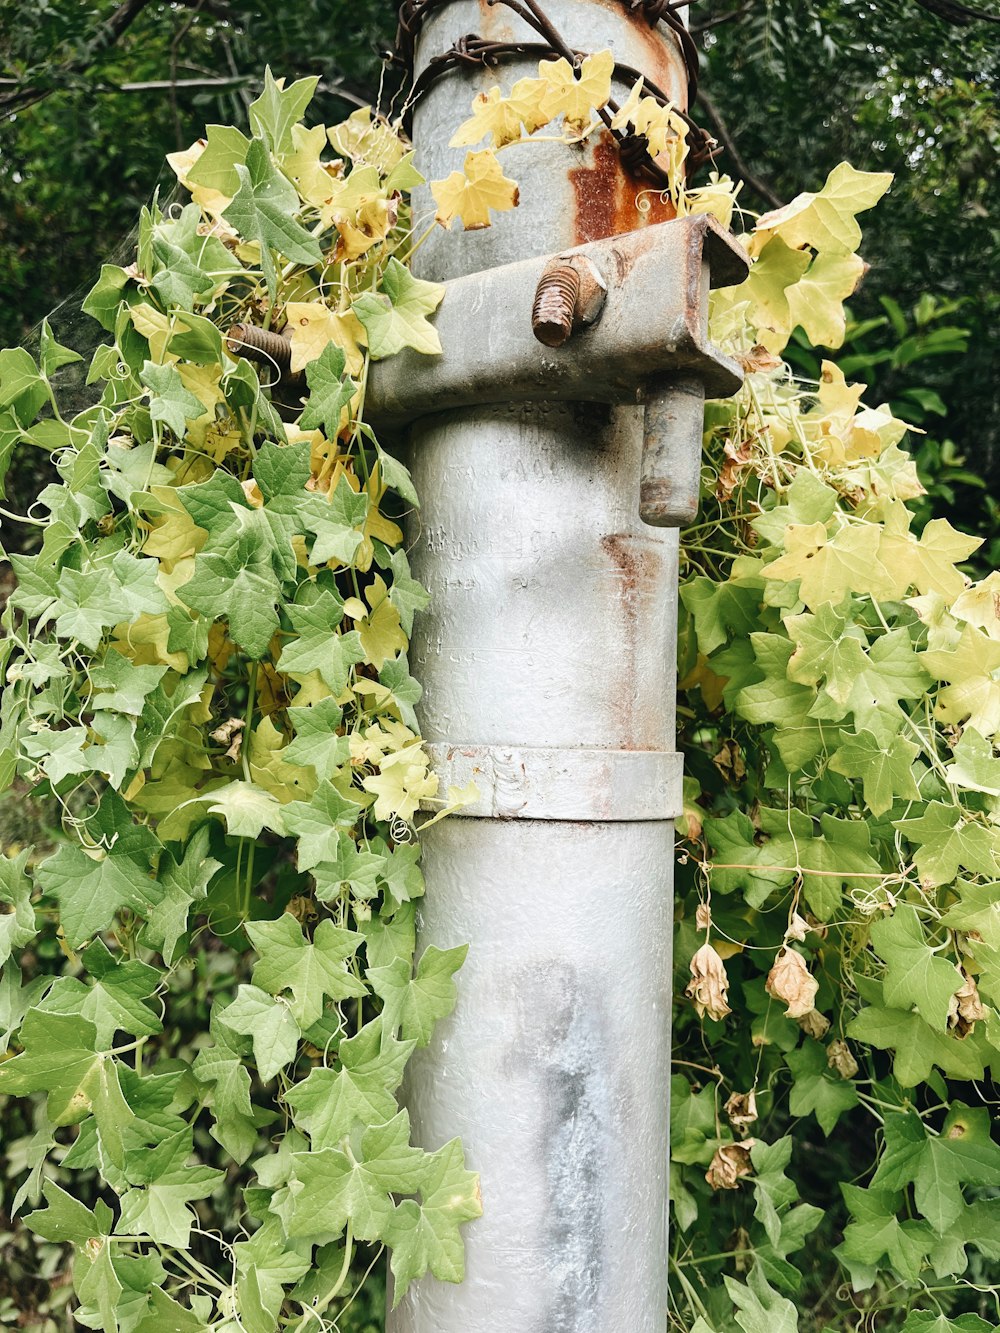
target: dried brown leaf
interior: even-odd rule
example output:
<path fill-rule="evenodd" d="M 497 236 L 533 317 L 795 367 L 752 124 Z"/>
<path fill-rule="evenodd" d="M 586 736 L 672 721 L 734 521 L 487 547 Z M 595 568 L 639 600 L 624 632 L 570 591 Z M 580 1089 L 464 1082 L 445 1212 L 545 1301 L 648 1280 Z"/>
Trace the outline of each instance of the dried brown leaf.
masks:
<path fill-rule="evenodd" d="M 742 1143 L 723 1144 L 716 1152 L 706 1172 L 706 1180 L 714 1191 L 738 1188 L 740 1179 L 752 1174 L 753 1170 L 750 1151 L 756 1140 L 749 1139 Z"/>
<path fill-rule="evenodd" d="M 847 1042 L 841 1039 L 835 1039 L 830 1043 L 827 1053 L 827 1059 L 828 1067 L 834 1070 L 844 1079 L 851 1079 L 858 1073 L 859 1067 L 851 1052 Z"/>
<path fill-rule="evenodd" d="M 685 994 L 693 1001 L 700 1018 L 706 1014 L 714 1020 L 720 1020 L 732 1012 L 728 1004 L 728 979 L 722 959 L 716 950 L 709 944 L 705 944 L 692 957 L 690 967 L 692 980 L 688 984 Z"/>
<path fill-rule="evenodd" d="M 734 1092 L 725 1103 L 725 1110 L 732 1126 L 741 1136 L 745 1137 L 748 1127 L 758 1119 L 755 1090 L 751 1089 L 745 1093 Z"/>
<path fill-rule="evenodd" d="M 802 956 L 793 949 L 783 945 L 766 979 L 765 987 L 768 994 L 787 1005 L 786 1016 L 790 1018 L 802 1018 L 813 1010 L 818 983 L 811 975 Z"/>

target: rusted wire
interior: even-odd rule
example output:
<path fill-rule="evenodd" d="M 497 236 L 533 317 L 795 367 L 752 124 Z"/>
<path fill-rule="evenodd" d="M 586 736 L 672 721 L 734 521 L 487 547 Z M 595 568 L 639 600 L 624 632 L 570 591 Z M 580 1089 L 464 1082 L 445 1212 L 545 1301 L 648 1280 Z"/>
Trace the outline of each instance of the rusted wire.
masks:
<path fill-rule="evenodd" d="M 501 4 L 515 12 L 543 40 L 515 42 L 490 41 L 472 32 L 461 37 L 446 51 L 432 58 L 412 84 L 406 101 L 409 110 L 438 78 L 461 65 L 476 65 L 491 68 L 514 58 L 563 56 L 578 71 L 586 54 L 568 46 L 537 0 L 488 0 L 488 4 Z M 689 100 L 692 104 L 697 94 L 698 52 L 678 12 L 697 0 L 620 0 L 631 11 L 641 11 L 652 27 L 662 20 L 679 42 L 687 71 Z M 619 106 L 612 100 L 598 114 L 617 143 L 624 168 L 634 175 L 644 175 L 660 185 L 669 184 L 669 176 L 650 156 L 646 137 L 613 128 L 611 121 Z M 389 59 L 412 73 L 416 40 L 427 16 L 451 0 L 402 0 L 395 49 Z M 713 141 L 710 135 L 693 121 L 688 113 L 672 105 L 666 94 L 644 76 L 644 92 L 662 105 L 670 105 L 687 126 L 689 151 L 686 165 L 689 174 L 710 158 Z M 624 81 L 637 82 L 641 72 L 616 62 L 614 74 Z"/>

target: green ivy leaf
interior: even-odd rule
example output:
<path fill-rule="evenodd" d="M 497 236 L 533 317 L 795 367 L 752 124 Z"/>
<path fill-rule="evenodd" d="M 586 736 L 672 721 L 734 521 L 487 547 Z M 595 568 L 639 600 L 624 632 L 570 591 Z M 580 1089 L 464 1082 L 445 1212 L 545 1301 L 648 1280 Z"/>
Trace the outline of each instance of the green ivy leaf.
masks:
<path fill-rule="evenodd" d="M 990 1138 L 990 1115 L 985 1108 L 972 1109 L 954 1102 L 939 1135 L 931 1133 L 916 1112 L 900 1112 L 887 1117 L 884 1124 L 885 1148 L 872 1182 L 872 1186 L 897 1191 L 913 1183 L 915 1205 L 938 1233 L 942 1234 L 960 1218 L 967 1204 L 961 1186 L 997 1187 L 1000 1183 L 1000 1148 Z"/>
<path fill-rule="evenodd" d="M 299 870 L 309 870 L 323 862 L 337 860 L 340 841 L 340 829 L 350 830 L 356 822 L 361 805 L 344 797 L 330 782 L 320 782 L 310 802 L 291 802 L 283 808 L 285 829 L 298 837 L 297 857 Z"/>
<path fill-rule="evenodd" d="M 386 966 L 370 968 L 367 975 L 373 990 L 383 1000 L 383 1021 L 388 1032 L 400 1031 L 404 1040 L 415 1039 L 418 1046 L 426 1046 L 437 1022 L 452 1011 L 458 995 L 452 976 L 463 964 L 468 951 L 467 945 L 445 950 L 431 944 L 422 954 L 414 975 L 409 960 L 398 958 Z"/>
<path fill-rule="evenodd" d="M 995 1333 L 995 1326 L 974 1314 L 959 1315 L 953 1318 L 941 1313 L 915 1311 L 910 1313 L 901 1329 L 901 1333 Z"/>
<path fill-rule="evenodd" d="M 351 401 L 358 386 L 345 374 L 346 357 L 343 349 L 331 342 L 324 349 L 318 358 L 307 365 L 305 370 L 309 393 L 299 424 L 303 430 L 322 428 L 331 439 L 336 439 L 339 430 L 342 411 Z"/>
<path fill-rule="evenodd" d="M 313 1150 L 338 1147 L 357 1125 L 366 1126 L 389 1121 L 397 1112 L 395 1093 L 402 1080 L 405 1065 L 416 1044 L 412 1041 L 399 1042 L 393 1036 L 384 1034 L 382 1020 L 378 1018 L 366 1024 L 354 1037 L 341 1041 L 338 1051 L 339 1069 L 317 1068 L 285 1094 L 285 1101 L 292 1107 L 296 1125 L 308 1133 Z"/>
<path fill-rule="evenodd" d="M 970 790 L 1000 796 L 1000 759 L 995 758 L 992 745 L 974 727 L 966 726 L 953 752 L 954 758 L 947 771 L 949 781 Z"/>
<path fill-rule="evenodd" d="M 842 1114 L 858 1104 L 858 1094 L 852 1081 L 842 1078 L 829 1068 L 824 1048 L 817 1042 L 807 1040 L 800 1048 L 787 1054 L 785 1060 L 793 1075 L 794 1081 L 789 1100 L 789 1109 L 794 1116 L 805 1116 L 814 1113 L 823 1132 L 828 1137 Z"/>
<path fill-rule="evenodd" d="M 891 808 L 896 800 L 919 800 L 920 794 L 912 770 L 914 760 L 919 752 L 917 746 L 898 734 L 885 743 L 869 730 L 862 730 L 858 734 L 847 737 L 830 759 L 829 765 L 832 770 L 847 777 L 862 779 L 865 804 L 874 815 L 881 815 Z"/>
<path fill-rule="evenodd" d="M 206 898 L 209 883 L 222 864 L 208 855 L 209 829 L 207 825 L 196 831 L 185 847 L 180 862 L 170 852 L 161 857 L 157 878 L 162 897 L 148 913 L 143 931 L 143 941 L 148 947 L 158 948 L 167 967 L 174 962 L 178 943 L 187 930 L 189 914 L 194 902 Z"/>
<path fill-rule="evenodd" d="M 295 1060 L 297 1052 L 300 1030 L 287 1003 L 282 1000 L 276 1000 L 257 986 L 244 984 L 239 987 L 236 998 L 220 1013 L 220 1021 L 233 1031 L 252 1038 L 255 1059 L 261 1080 L 266 1083 Z"/>
<path fill-rule="evenodd" d="M 946 1029 L 951 998 L 963 983 L 963 979 L 953 963 L 938 954 L 928 943 L 915 908 L 907 904 L 899 904 L 891 916 L 873 924 L 871 934 L 873 943 L 879 955 L 888 964 L 882 988 L 888 1004 L 899 1009 L 915 1008 L 930 1026 L 943 1033 Z"/>
<path fill-rule="evenodd" d="M 282 753 L 287 762 L 313 768 L 320 780 L 332 778 L 349 758 L 349 737 L 337 734 L 343 718 L 343 710 L 332 697 L 306 707 L 292 707 L 288 709 L 288 718 L 295 729 L 295 737 Z"/>
<path fill-rule="evenodd" d="M 326 499 L 313 496 L 308 507 L 303 510 L 302 517 L 305 528 L 316 535 L 309 553 L 310 562 L 317 566 L 335 562 L 339 565 L 350 566 L 364 537 L 364 525 L 369 511 L 369 497 L 367 491 L 355 492 L 347 482 L 346 476 L 342 476 L 332 494 Z"/>
<path fill-rule="evenodd" d="M 140 373 L 140 381 L 149 390 L 150 415 L 153 421 L 162 421 L 180 441 L 184 437 L 188 421 L 197 418 L 205 411 L 201 401 L 186 389 L 176 368 L 171 365 L 159 365 L 146 360 Z"/>
<path fill-rule="evenodd" d="M 282 1219 L 288 1236 L 320 1243 L 338 1238 L 350 1219 L 356 1238 L 371 1241 L 382 1239 L 394 1212 L 392 1193 L 412 1193 L 421 1186 L 425 1153 L 410 1145 L 410 1126 L 407 1111 L 401 1111 L 385 1124 L 367 1127 L 352 1144 L 350 1154 L 337 1148 L 292 1155 L 294 1191 L 289 1190 L 283 1199 L 271 1205 Z"/>
<path fill-rule="evenodd" d="M 393 1307 L 398 1305 L 410 1283 L 429 1271 L 440 1280 L 459 1284 L 465 1277 L 464 1247 L 460 1231 L 461 1224 L 482 1215 L 482 1205 L 478 1175 L 465 1169 L 464 1155 L 459 1139 L 454 1139 L 425 1159 L 419 1186 L 422 1201 L 405 1200 L 397 1206 L 385 1230 L 385 1239 L 391 1250 L 391 1266 L 395 1281 Z"/>
<path fill-rule="evenodd" d="M 329 919 L 319 922 L 311 943 L 305 937 L 297 920 L 287 912 L 276 920 L 247 924 L 246 931 L 259 955 L 252 977 L 253 983 L 277 997 L 290 990 L 289 1008 L 300 1029 L 305 1030 L 317 1022 L 323 1011 L 325 996 L 335 1000 L 366 995 L 366 987 L 349 970 L 345 962 L 353 956 L 363 939 L 358 933 L 336 927 Z"/>
<path fill-rule="evenodd" d="M 260 244 L 261 266 L 272 300 L 276 294 L 277 276 L 272 251 L 289 261 L 307 266 L 320 262 L 322 255 L 318 242 L 294 217 L 300 206 L 299 196 L 294 186 L 276 170 L 267 147 L 261 138 L 254 137 L 247 148 L 245 163 L 235 162 L 233 168 L 239 181 L 239 190 L 222 215 L 247 241 L 256 241 Z"/>
<path fill-rule="evenodd" d="M 391 257 L 383 273 L 379 294 L 366 293 L 355 299 L 352 309 L 366 329 L 370 354 L 375 361 L 394 354 L 408 347 L 426 354 L 441 353 L 440 338 L 428 318 L 440 305 L 445 289 L 443 285 L 415 278 L 395 257 Z"/>
<path fill-rule="evenodd" d="M 168 668 L 164 666 L 138 666 L 115 650 L 110 648 L 102 661 L 91 669 L 90 678 L 93 691 L 90 700 L 90 709 L 124 713 L 137 717 L 143 713 L 146 700 L 163 678 Z"/>
<path fill-rule="evenodd" d="M 412 632 L 413 617 L 415 613 L 426 609 L 430 602 L 430 595 L 422 585 L 411 577 L 409 565 L 405 551 L 399 550 L 392 553 L 390 563 L 393 577 L 389 595 L 391 602 L 399 613 L 402 628 L 408 638 Z"/>
<path fill-rule="evenodd" d="M 215 190 L 228 197 L 232 198 L 240 187 L 241 179 L 235 168 L 245 164 L 251 141 L 234 126 L 208 125 L 206 132 L 206 145 L 194 166 L 186 175 L 191 183 Z"/>
<path fill-rule="evenodd" d="M 250 1098 L 251 1080 L 243 1058 L 217 1011 L 213 1011 L 210 1023 L 213 1044 L 199 1051 L 192 1066 L 195 1075 L 203 1084 L 212 1084 L 211 1103 L 214 1120 L 211 1130 L 212 1135 L 237 1162 L 242 1163 L 249 1157 L 257 1143 L 257 1124 Z"/>
<path fill-rule="evenodd" d="M 61 925 L 70 945 L 75 948 L 109 926 L 120 908 L 126 906 L 142 917 L 161 899 L 160 888 L 150 876 L 151 865 L 160 849 L 160 843 L 149 830 L 132 822 L 122 803 L 114 804 L 106 795 L 94 819 L 90 821 L 88 830 L 95 839 L 95 846 L 88 852 L 78 845 L 66 843 L 39 865 L 36 873 L 40 887 L 59 900 Z"/>
<path fill-rule="evenodd" d="M 928 1080 L 935 1065 L 949 1078 L 979 1079 L 983 1076 L 984 1062 L 974 1033 L 964 1040 L 936 1031 L 915 1012 L 906 1012 L 876 1004 L 867 1006 L 851 1020 L 847 1027 L 847 1034 L 878 1049 L 895 1051 L 893 1070 L 895 1076 L 904 1087 L 913 1087 Z"/>
<path fill-rule="evenodd" d="M 149 1003 L 155 995 L 161 980 L 161 974 L 157 969 L 139 961 L 115 958 L 101 940 L 95 940 L 82 954 L 82 960 L 91 978 L 90 986 L 75 977 L 58 977 L 39 1008 L 47 1012 L 76 1013 L 89 1020 L 95 1026 L 97 1047 L 102 1050 L 110 1048 L 116 1032 L 120 1030 L 135 1036 L 147 1036 L 162 1031 L 162 1024 Z"/>
<path fill-rule="evenodd" d="M 133 1115 L 122 1093 L 116 1061 L 96 1046 L 96 1030 L 93 1023 L 77 1014 L 51 1013 L 35 1008 L 26 1014 L 20 1036 L 23 1052 L 0 1065 L 0 1092 L 21 1097 L 37 1092 L 47 1093 L 49 1118 L 55 1126 L 76 1124 L 92 1112 L 105 1149 L 115 1165 L 122 1165 L 122 1136 Z"/>
<path fill-rule="evenodd" d="M 14 951 L 31 942 L 36 936 L 35 916 L 31 901 L 32 883 L 26 871 L 30 851 L 26 848 L 14 859 L 0 853 L 0 967 L 4 964 Z"/>
<path fill-rule="evenodd" d="M 965 816 L 965 812 L 960 807 L 939 801 L 928 802 L 921 816 L 892 822 L 894 826 L 916 849 L 915 861 L 922 880 L 931 885 L 949 883 L 957 877 L 960 868 L 992 877 L 1000 873 L 1000 858 L 992 837 L 985 825 Z"/>
<path fill-rule="evenodd" d="M 769 1285 L 759 1266 L 755 1265 L 751 1271 L 746 1285 L 724 1276 L 726 1289 L 738 1311 L 735 1317 L 737 1323 L 745 1333 L 798 1333 L 798 1320 L 795 1307 Z"/>
<path fill-rule="evenodd" d="M 900 1222 L 897 1216 L 900 1200 L 898 1194 L 886 1189 L 864 1189 L 841 1183 L 841 1190 L 855 1220 L 844 1229 L 844 1241 L 833 1251 L 851 1272 L 854 1289 L 860 1292 L 870 1287 L 878 1270 L 886 1260 L 904 1282 L 911 1285 L 917 1281 L 925 1258 L 934 1243 L 934 1232 L 927 1223 L 912 1221 Z"/>
<path fill-rule="evenodd" d="M 262 550 L 248 533 L 240 537 L 231 553 L 200 555 L 196 558 L 194 576 L 178 590 L 177 595 L 188 606 L 212 620 L 225 616 L 228 620 L 231 635 L 252 659 L 259 660 L 267 653 L 272 636 L 279 626 L 277 607 L 282 597 L 281 585 L 272 568 L 268 552 Z"/>
<path fill-rule="evenodd" d="M 184 1250 L 189 1247 L 191 1226 L 198 1220 L 188 1203 L 208 1197 L 224 1178 L 224 1171 L 189 1163 L 193 1152 L 191 1127 L 186 1127 L 143 1152 L 127 1154 L 127 1169 L 134 1188 L 128 1190 L 121 1199 L 121 1213 L 117 1227 L 118 1234 L 147 1237 L 158 1243 Z"/>
<path fill-rule="evenodd" d="M 319 81 L 317 76 L 300 79 L 285 88 L 284 79 L 274 80 L 269 65 L 265 70 L 264 85 L 261 94 L 248 108 L 250 124 L 255 134 L 265 141 L 273 153 L 280 154 L 290 152 L 293 146 L 291 131 L 293 125 L 300 121 L 312 99 Z"/>

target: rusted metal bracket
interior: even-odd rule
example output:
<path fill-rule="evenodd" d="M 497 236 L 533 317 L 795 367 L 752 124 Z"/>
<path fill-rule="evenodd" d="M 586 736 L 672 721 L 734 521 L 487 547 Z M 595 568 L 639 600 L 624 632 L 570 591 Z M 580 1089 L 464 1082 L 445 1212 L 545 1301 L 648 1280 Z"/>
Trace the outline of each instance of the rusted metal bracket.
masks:
<path fill-rule="evenodd" d="M 698 508 L 701 447 L 705 397 L 727 397 L 738 390 L 744 377 L 739 365 L 710 344 L 707 337 L 708 289 L 737 284 L 746 276 L 749 261 L 743 248 L 709 215 L 697 215 L 650 226 L 564 252 L 479 272 L 450 281 L 436 321 L 444 355 L 431 359 L 409 350 L 371 367 L 365 408 L 376 427 L 398 427 L 422 416 L 450 409 L 513 401 L 562 401 L 647 404 L 639 493 L 639 515 L 649 526 L 681 526 L 692 521 Z M 590 312 L 580 310 L 580 271 L 592 274 Z"/>
<path fill-rule="evenodd" d="M 543 347 L 532 333 L 531 314 L 539 281 L 551 257 L 535 258 L 450 280 L 435 322 L 444 354 L 433 358 L 408 350 L 370 367 L 365 410 L 376 429 L 400 426 L 422 416 L 454 408 L 499 402 L 552 400 L 636 404 L 666 376 L 689 375 L 700 381 L 709 397 L 728 397 L 741 386 L 742 368 L 707 342 L 707 289 L 740 283 L 748 272 L 748 258 L 735 239 L 708 215 L 696 215 L 654 225 L 564 252 L 588 258 L 608 286 L 599 321 L 578 331 L 560 347 Z"/>

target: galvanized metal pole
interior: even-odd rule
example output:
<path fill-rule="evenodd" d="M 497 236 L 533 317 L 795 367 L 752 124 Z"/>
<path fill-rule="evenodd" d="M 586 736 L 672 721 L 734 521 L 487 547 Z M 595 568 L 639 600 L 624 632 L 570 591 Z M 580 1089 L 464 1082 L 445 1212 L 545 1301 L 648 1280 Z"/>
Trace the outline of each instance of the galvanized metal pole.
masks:
<path fill-rule="evenodd" d="M 424 418 L 414 426 L 411 466 L 423 502 L 411 562 L 434 599 L 414 633 L 411 667 L 423 684 L 422 723 L 444 777 L 474 772 L 484 795 L 470 816 L 450 818 L 427 835 L 424 860 L 428 891 L 418 917 L 422 936 L 443 945 L 471 941 L 455 1012 L 415 1061 L 404 1092 L 419 1141 L 431 1149 L 460 1134 L 471 1166 L 481 1173 L 484 1217 L 465 1228 L 467 1277 L 458 1287 L 427 1278 L 413 1286 L 387 1323 L 393 1333 L 660 1333 L 666 1322 L 670 961 L 673 835 L 681 769 L 673 748 L 677 531 L 645 526 L 638 516 L 643 407 L 524 402 L 455 410 Z M 521 185 L 521 206 L 487 231 L 430 238 L 418 254 L 420 276 L 440 280 L 567 248 L 666 217 L 655 193 L 644 208 L 607 139 L 590 146 L 527 145 L 504 152 L 504 168 Z M 546 11 L 574 49 L 612 48 L 620 62 L 642 70 L 683 106 L 687 79 L 676 43 L 618 0 L 547 0 Z M 457 164 L 447 143 L 476 93 L 499 75 L 464 67 L 435 82 L 414 116 L 420 170 L 439 179 Z M 538 40 L 512 11 L 477 0 L 455 0 L 428 17 L 417 50 L 417 70 L 467 32 L 499 40 Z M 536 70 L 527 59 L 500 67 L 504 84 Z M 467 338 L 477 340 L 477 313 L 467 311 Z"/>

